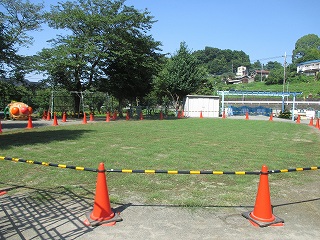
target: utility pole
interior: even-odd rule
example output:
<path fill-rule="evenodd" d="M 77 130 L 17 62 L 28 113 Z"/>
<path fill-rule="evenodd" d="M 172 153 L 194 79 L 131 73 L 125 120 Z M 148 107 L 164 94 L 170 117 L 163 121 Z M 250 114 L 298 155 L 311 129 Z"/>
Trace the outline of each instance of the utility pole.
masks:
<path fill-rule="evenodd" d="M 261 63 L 261 72 L 260 73 L 261 81 L 262 83 L 262 79 L 263 65 L 261 61 Z"/>
<path fill-rule="evenodd" d="M 51 118 L 52 119 L 53 119 L 54 109 L 54 92 L 56 91 L 52 90 L 51 99 L 51 112 L 50 110 L 51 116 L 50 114 Z"/>
<path fill-rule="evenodd" d="M 285 51 L 284 60 L 284 71 L 283 84 L 283 88 L 282 103 L 282 114 L 284 111 L 284 98 L 285 84 L 286 70 L 286 53 Z M 294 114 L 293 112 L 292 114 Z"/>
<path fill-rule="evenodd" d="M 286 71 L 286 53 L 285 51 L 284 60 L 284 71 L 283 86 L 283 93 L 284 91 L 285 85 Z"/>

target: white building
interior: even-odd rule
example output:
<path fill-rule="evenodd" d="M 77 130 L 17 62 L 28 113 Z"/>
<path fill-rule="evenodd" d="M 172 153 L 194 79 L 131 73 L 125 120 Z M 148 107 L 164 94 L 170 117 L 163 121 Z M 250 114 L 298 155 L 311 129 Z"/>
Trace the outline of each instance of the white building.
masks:
<path fill-rule="evenodd" d="M 211 117 L 209 118 L 215 117 L 219 117 L 219 96 L 203 95 L 187 95 L 185 99 L 184 100 L 184 113 L 186 117 L 200 117 L 200 113 L 204 117 Z"/>
<path fill-rule="evenodd" d="M 241 66 L 237 68 L 236 76 L 238 77 L 242 77 L 247 75 L 247 70 L 245 66 Z"/>
<path fill-rule="evenodd" d="M 320 71 L 320 60 L 311 60 L 313 61 L 309 61 L 303 62 L 297 65 L 297 73 L 304 73 L 306 75 L 314 75 L 318 72 Z"/>

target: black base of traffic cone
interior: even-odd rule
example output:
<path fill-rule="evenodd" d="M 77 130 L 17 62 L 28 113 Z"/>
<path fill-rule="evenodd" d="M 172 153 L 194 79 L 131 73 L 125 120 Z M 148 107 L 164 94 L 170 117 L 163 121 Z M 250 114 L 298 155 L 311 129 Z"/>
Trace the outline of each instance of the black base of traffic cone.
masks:
<path fill-rule="evenodd" d="M 251 215 L 249 215 L 253 212 L 252 211 L 246 212 L 242 213 L 242 216 L 249 220 L 252 225 L 258 227 L 278 226 L 283 226 L 284 224 L 284 220 L 274 215 L 274 220 L 271 222 L 265 222 L 259 221 L 251 217 Z"/>
<path fill-rule="evenodd" d="M 87 218 L 84 222 L 85 225 L 88 226 L 101 226 L 99 225 L 106 226 L 111 226 L 115 225 L 116 222 L 119 222 L 123 220 L 120 216 L 120 214 L 116 212 L 115 212 L 113 217 L 111 219 L 105 220 L 93 220 L 91 217 L 91 212 L 89 212 L 85 214 L 86 218 Z"/>

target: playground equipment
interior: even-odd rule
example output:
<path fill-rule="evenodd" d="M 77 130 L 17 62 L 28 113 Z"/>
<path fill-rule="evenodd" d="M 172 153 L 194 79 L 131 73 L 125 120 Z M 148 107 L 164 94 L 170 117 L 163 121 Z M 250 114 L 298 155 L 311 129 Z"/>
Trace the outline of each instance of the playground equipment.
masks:
<path fill-rule="evenodd" d="M 28 105 L 22 102 L 10 102 L 12 103 L 8 104 L 4 110 L 4 116 L 6 117 L 8 113 L 11 119 L 18 120 L 27 120 L 30 114 L 32 114 L 32 107 L 28 106 Z"/>

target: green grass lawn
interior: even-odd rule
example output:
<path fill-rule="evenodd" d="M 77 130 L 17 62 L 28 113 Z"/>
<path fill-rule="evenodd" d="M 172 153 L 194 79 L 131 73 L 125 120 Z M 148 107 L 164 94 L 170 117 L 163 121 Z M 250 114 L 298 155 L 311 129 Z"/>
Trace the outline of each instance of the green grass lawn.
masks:
<path fill-rule="evenodd" d="M 29 160 L 95 168 L 102 161 L 107 169 L 144 169 L 239 171 L 259 171 L 264 163 L 271 169 L 280 169 L 316 166 L 320 166 L 320 135 L 316 128 L 305 125 L 288 122 L 217 119 L 197 119 L 128 121 L 102 122 L 65 126 L 35 128 L 31 130 L 21 130 L 2 133 L 0 137 L 0 156 L 14 157 Z M 128 202 L 133 201 L 142 203 L 175 204 L 190 206 L 221 205 L 240 205 L 254 202 L 259 175 L 185 175 L 106 173 L 111 202 Z M 88 189 L 94 193 L 97 174 L 93 172 L 81 171 L 6 161 L 0 161 L 0 187 L 15 185 L 22 185 L 27 187 L 51 189 L 64 186 L 82 195 L 81 188 Z M 273 174 L 269 176 L 275 195 L 285 188 L 296 187 L 311 181 L 319 181 L 319 171 L 305 171 L 301 172 Z"/>

